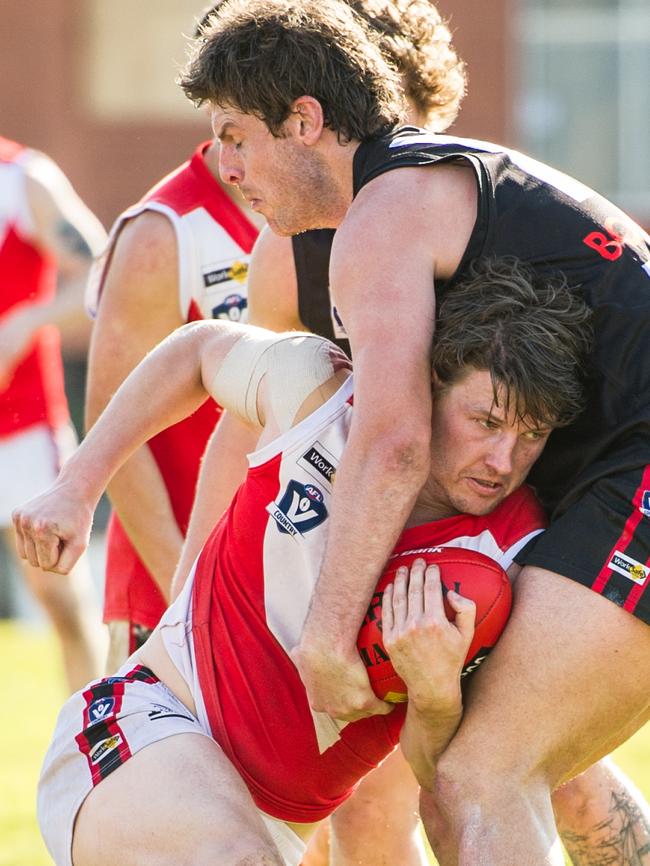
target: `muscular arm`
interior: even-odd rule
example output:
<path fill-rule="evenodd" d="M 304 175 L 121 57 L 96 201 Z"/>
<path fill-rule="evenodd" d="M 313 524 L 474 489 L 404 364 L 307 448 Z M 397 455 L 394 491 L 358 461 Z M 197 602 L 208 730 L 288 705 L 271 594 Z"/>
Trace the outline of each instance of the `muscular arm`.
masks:
<path fill-rule="evenodd" d="M 330 269 L 331 286 L 353 349 L 355 380 L 355 413 L 345 453 L 337 472 L 326 554 L 298 650 L 295 656 L 313 708 L 347 720 L 390 710 L 371 693 L 363 666 L 356 651 L 356 635 L 379 574 L 408 517 L 416 497 L 428 474 L 431 401 L 429 354 L 435 315 L 433 277 L 450 277 L 459 264 L 474 224 L 476 191 L 474 178 L 467 169 L 415 169 L 394 171 L 372 182 L 359 194 L 335 238 Z"/>
<path fill-rule="evenodd" d="M 26 164 L 26 194 L 33 225 L 31 238 L 34 244 L 55 260 L 57 271 L 57 291 L 52 301 L 46 303 L 22 305 L 14 309 L 0 324 L 0 379 L 7 379 L 29 348 L 36 331 L 46 324 L 67 325 L 85 320 L 83 309 L 83 292 L 92 257 L 100 251 L 106 237 L 103 227 L 78 196 L 69 181 L 55 163 L 43 154 L 37 153 Z"/>
<path fill-rule="evenodd" d="M 181 556 L 174 575 L 172 597 L 176 597 L 182 587 L 191 567 L 217 520 L 229 504 L 246 471 L 246 454 L 255 448 L 257 435 L 242 421 L 225 412 L 209 442 L 204 455 L 191 517 Z M 273 235 L 266 227 L 260 234 L 253 251 L 248 281 L 249 323 L 274 331 L 305 330 L 298 316 L 297 287 L 291 240 Z"/>
<path fill-rule="evenodd" d="M 115 391 L 128 374 L 147 353 L 183 322 L 178 301 L 178 269 L 176 240 L 172 225 L 164 216 L 154 213 L 144 213 L 127 224 L 118 238 L 109 264 L 90 346 L 86 411 L 86 427 L 91 428 Z M 150 449 L 144 444 L 114 477 L 108 490 L 111 501 L 133 545 L 165 596 L 169 598 L 172 573 L 180 554 L 183 538 L 175 519 L 165 484 Z"/>

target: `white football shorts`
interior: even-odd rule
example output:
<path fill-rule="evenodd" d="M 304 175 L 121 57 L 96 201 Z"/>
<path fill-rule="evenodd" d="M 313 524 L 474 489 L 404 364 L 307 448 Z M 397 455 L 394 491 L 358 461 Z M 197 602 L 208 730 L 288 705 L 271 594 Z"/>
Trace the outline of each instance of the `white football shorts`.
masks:
<path fill-rule="evenodd" d="M 0 437 L 0 518 L 0 528 L 12 526 L 11 516 L 13 509 L 46 490 L 54 481 L 62 464 L 72 453 L 76 446 L 76 437 L 73 429 L 66 425 L 54 431 L 46 423 L 30 427 L 11 436 Z"/>
<path fill-rule="evenodd" d="M 211 734 L 177 697 L 147 668 L 128 660 L 115 676 L 95 681 L 68 699 L 58 717 L 53 739 L 44 761 L 37 792 L 37 815 L 41 832 L 49 852 L 57 866 L 72 866 L 72 845 L 74 822 L 83 802 L 94 786 L 147 745 L 181 733 L 198 733 L 211 738 Z M 259 812 L 287 866 L 299 866 L 307 846 L 288 825 Z"/>

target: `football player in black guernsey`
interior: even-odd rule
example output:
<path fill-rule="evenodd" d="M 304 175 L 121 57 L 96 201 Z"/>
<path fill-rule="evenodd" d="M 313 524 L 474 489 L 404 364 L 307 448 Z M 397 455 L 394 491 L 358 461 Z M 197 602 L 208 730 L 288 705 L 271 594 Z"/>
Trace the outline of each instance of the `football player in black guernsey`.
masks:
<path fill-rule="evenodd" d="M 429 778 L 421 778 L 421 810 L 440 865 L 473 863 L 478 849 L 483 864 L 562 864 L 550 794 L 644 725 L 649 713 L 650 673 L 627 662 L 650 652 L 650 526 L 649 424 L 650 420 L 650 367 L 643 348 L 650 319 L 650 253 L 647 235 L 622 212 L 579 182 L 500 145 L 458 139 L 403 125 L 402 84 L 360 19 L 343 2 L 305 0 L 298 9 L 287 0 L 231 0 L 199 43 L 181 82 L 190 99 L 210 105 L 215 134 L 221 142 L 220 172 L 284 237 L 319 228 L 337 228 L 330 264 L 331 295 L 355 359 L 355 419 L 346 453 L 337 473 L 328 550 L 295 658 L 314 708 L 350 720 L 392 709 L 374 697 L 355 649 L 356 632 L 377 577 L 428 470 L 431 397 L 427 358 L 434 334 L 436 302 L 477 256 L 516 256 L 545 273 L 561 272 L 594 309 L 595 338 L 588 406 L 576 423 L 553 434 L 531 478 L 551 515 L 550 529 L 522 553 L 512 618 L 499 645 L 467 694 L 463 723 Z M 463 480 L 487 497 L 508 479 L 506 464 L 493 478 Z"/>

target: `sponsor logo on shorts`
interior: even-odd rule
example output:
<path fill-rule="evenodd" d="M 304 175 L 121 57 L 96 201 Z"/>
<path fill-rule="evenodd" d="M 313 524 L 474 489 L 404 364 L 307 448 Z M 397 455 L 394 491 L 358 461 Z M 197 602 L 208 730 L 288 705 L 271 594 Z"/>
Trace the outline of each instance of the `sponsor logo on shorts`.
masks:
<path fill-rule="evenodd" d="M 150 720 L 155 720 L 167 718 L 181 718 L 191 722 L 195 722 L 195 719 L 188 715 L 181 713 L 174 709 L 163 705 L 153 704 L 153 709 L 148 712 L 148 716 Z"/>
<path fill-rule="evenodd" d="M 266 509 L 276 522 L 280 532 L 293 536 L 302 535 L 324 522 L 328 515 L 323 493 L 315 484 L 303 484 L 295 480 L 291 480 L 279 501 L 269 503 Z"/>
<path fill-rule="evenodd" d="M 203 274 L 204 285 L 208 288 L 225 282 L 234 281 L 240 283 L 244 283 L 247 277 L 248 271 L 248 264 L 245 262 L 235 261 L 232 265 L 207 272 Z"/>
<path fill-rule="evenodd" d="M 115 699 L 112 697 L 105 697 L 103 698 L 98 698 L 91 703 L 88 709 L 89 724 L 91 725 L 104 720 L 112 713 L 115 705 Z"/>
<path fill-rule="evenodd" d="M 320 481 L 323 479 L 331 486 L 334 482 L 336 471 L 336 459 L 324 448 L 320 442 L 316 442 L 297 461 L 298 465 L 305 469 L 310 475 Z"/>
<path fill-rule="evenodd" d="M 650 518 L 650 490 L 644 490 L 642 495 L 642 499 L 641 504 L 639 507 L 639 511 L 646 517 Z"/>
<path fill-rule="evenodd" d="M 650 572 L 650 568 L 619 551 L 615 551 L 607 567 L 628 578 L 637 584 L 641 585 L 644 584 Z"/>
<path fill-rule="evenodd" d="M 118 733 L 117 733 L 101 741 L 93 747 L 89 754 L 89 758 L 92 765 L 99 763 L 106 755 L 119 747 L 123 742 L 122 736 Z"/>

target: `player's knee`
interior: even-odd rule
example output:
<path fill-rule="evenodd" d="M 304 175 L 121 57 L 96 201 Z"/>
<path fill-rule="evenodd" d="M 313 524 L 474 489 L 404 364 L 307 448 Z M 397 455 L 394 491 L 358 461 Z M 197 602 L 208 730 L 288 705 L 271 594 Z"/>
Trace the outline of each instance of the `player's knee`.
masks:
<path fill-rule="evenodd" d="M 428 840 L 434 850 L 440 851 L 449 832 L 449 825 L 438 805 L 438 800 L 434 792 L 422 789 L 420 793 L 419 804 L 419 811 L 423 826 Z"/>
<path fill-rule="evenodd" d="M 338 836 L 347 835 L 357 835 L 366 833 L 374 837 L 385 829 L 387 833 L 391 833 L 396 824 L 406 830 L 416 828 L 418 819 L 416 799 L 393 797 L 388 798 L 376 797 L 360 797 L 354 796 L 340 807 L 331 818 L 331 828 Z"/>
<path fill-rule="evenodd" d="M 461 748 L 450 749 L 441 756 L 436 769 L 436 774 L 431 795 L 431 802 L 446 818 L 463 820 L 466 813 L 474 804 L 489 803 L 493 804 L 507 796 L 506 791 L 524 788 L 526 783 L 524 768 L 514 763 L 501 760 L 494 761 L 491 746 L 486 747 L 474 753 Z"/>

